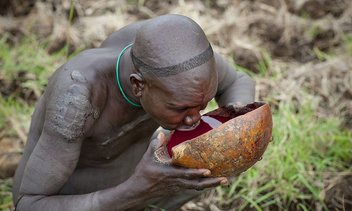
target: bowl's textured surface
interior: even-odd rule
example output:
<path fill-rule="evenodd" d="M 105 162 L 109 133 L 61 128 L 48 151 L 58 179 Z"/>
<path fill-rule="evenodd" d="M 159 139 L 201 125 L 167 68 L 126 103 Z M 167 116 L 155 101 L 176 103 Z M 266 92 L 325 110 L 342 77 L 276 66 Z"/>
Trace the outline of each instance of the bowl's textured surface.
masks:
<path fill-rule="evenodd" d="M 172 153 L 172 158 L 170 158 L 167 147 L 172 135 L 178 131 L 172 131 L 166 138 L 165 144 L 155 152 L 155 156 L 158 161 L 162 163 L 190 168 L 202 168 L 209 169 L 213 176 L 229 176 L 236 175 L 245 171 L 256 163 L 262 156 L 266 149 L 268 144 L 272 139 L 272 115 L 269 106 L 266 102 L 255 102 L 246 106 L 238 107 L 227 106 L 219 108 L 204 115 L 205 116 L 218 116 L 231 118 L 230 120 L 192 139 L 186 141 L 175 146 L 171 149 Z"/>

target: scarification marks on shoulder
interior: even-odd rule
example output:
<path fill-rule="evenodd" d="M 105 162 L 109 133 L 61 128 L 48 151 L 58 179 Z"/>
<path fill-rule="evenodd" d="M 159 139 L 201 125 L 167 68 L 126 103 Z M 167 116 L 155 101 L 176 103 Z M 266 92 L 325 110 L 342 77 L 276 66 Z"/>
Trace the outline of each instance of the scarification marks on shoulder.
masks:
<path fill-rule="evenodd" d="M 81 82 L 83 83 L 87 82 L 87 80 L 82 74 L 82 73 L 77 70 L 74 70 L 71 74 L 72 81 L 73 80 L 77 82 Z"/>
<path fill-rule="evenodd" d="M 99 117 L 99 110 L 92 105 L 90 101 L 90 92 L 85 86 L 77 84 L 72 84 L 69 88 L 67 92 L 59 97 L 56 105 L 57 109 L 57 112 L 52 119 L 52 128 L 58 133 L 63 136 L 66 140 L 71 142 L 76 140 L 84 136 L 86 122 L 88 117 L 91 116 L 95 119 Z"/>

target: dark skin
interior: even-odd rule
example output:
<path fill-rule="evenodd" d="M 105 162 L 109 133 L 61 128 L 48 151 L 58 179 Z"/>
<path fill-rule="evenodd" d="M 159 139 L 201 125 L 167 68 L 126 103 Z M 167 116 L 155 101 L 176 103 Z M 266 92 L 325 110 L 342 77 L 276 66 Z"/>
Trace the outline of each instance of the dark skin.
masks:
<path fill-rule="evenodd" d="M 130 48 L 123 53 L 119 66 L 119 75 L 123 90 L 131 101 L 142 105 L 142 108 L 135 107 L 125 100 L 118 88 L 115 71 L 117 58 L 122 49 L 134 41 L 140 28 L 148 23 L 158 23 L 153 19 L 147 21 L 131 24 L 116 32 L 106 39 L 100 48 L 84 51 L 63 65 L 52 75 L 46 90 L 38 103 L 32 119 L 26 147 L 14 179 L 14 198 L 18 210 L 135 210 L 163 200 L 167 210 L 174 210 L 198 193 L 193 190 L 201 190 L 227 183 L 227 178 L 222 177 L 216 178 L 209 177 L 210 171 L 206 169 L 189 169 L 157 163 L 154 158 L 154 152 L 165 140 L 165 135 L 161 132 L 156 139 L 149 140 L 159 126 L 171 130 L 184 125 L 192 125 L 199 120 L 201 111 L 214 96 L 219 105 L 232 104 L 245 104 L 254 101 L 254 83 L 247 75 L 235 71 L 232 66 L 217 54 L 207 62 L 193 69 L 167 77 L 157 77 L 146 74 L 135 67 L 130 58 Z M 173 20 L 185 19 L 181 16 L 164 16 Z M 205 45 L 194 49 L 194 53 L 201 53 Z M 190 189 L 192 194 L 181 194 Z"/>

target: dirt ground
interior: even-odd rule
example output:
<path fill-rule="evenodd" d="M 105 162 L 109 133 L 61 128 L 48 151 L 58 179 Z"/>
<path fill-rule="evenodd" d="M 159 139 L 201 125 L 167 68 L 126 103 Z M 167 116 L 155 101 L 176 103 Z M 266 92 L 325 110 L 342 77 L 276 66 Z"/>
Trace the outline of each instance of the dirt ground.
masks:
<path fill-rule="evenodd" d="M 188 0 L 169 0 L 165 1 L 153 0 L 84 0 L 76 0 L 69 35 L 68 31 L 71 0 L 1 0 L 0 5 L 0 35 L 9 34 L 8 42 L 13 43 L 17 42 L 28 33 L 38 35 L 38 39 L 50 39 L 46 50 L 51 53 L 56 52 L 64 46 L 69 36 L 71 51 L 83 45 L 89 48 L 98 47 L 105 38 L 114 31 L 130 23 L 164 14 L 175 13 L 187 15 L 196 21 L 205 31 L 215 50 L 238 65 L 256 73 L 263 72 L 266 77 L 256 79 L 258 100 L 265 100 L 270 99 L 274 108 L 281 102 L 295 102 L 299 110 L 299 102 L 308 95 L 318 101 L 318 116 L 338 116 L 344 120 L 344 127 L 352 129 L 352 45 L 352 38 L 345 35 L 352 34 L 352 0 L 301 0 L 297 1 L 283 0 L 216 0 L 212 1 Z M 338 194 L 349 193 L 349 199 L 352 199 L 351 176 L 335 184 L 327 194 L 326 201 L 331 204 L 340 203 L 333 199 Z M 0 79 L 0 92 L 3 97 L 10 95 L 9 87 L 11 83 Z M 2 143 L 14 144 L 3 137 Z M 260 62 L 264 63 L 264 68 L 257 68 Z M 16 166 L 16 157 L 11 166 Z M 5 175 L 11 176 L 12 170 Z M 37 98 L 30 98 L 34 103 Z"/>

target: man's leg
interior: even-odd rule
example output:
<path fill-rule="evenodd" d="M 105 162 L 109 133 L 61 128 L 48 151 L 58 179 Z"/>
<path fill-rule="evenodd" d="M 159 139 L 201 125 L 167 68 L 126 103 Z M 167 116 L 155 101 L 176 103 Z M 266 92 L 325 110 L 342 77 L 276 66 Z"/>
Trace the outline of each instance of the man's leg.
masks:
<path fill-rule="evenodd" d="M 161 210 L 170 211 L 175 211 L 179 209 L 185 204 L 195 198 L 207 190 L 200 191 L 194 190 L 186 190 L 176 195 L 168 196 L 161 198 L 155 200 L 155 202 L 152 202 L 144 208 L 144 211 L 149 211 L 156 210 L 163 211 Z"/>

